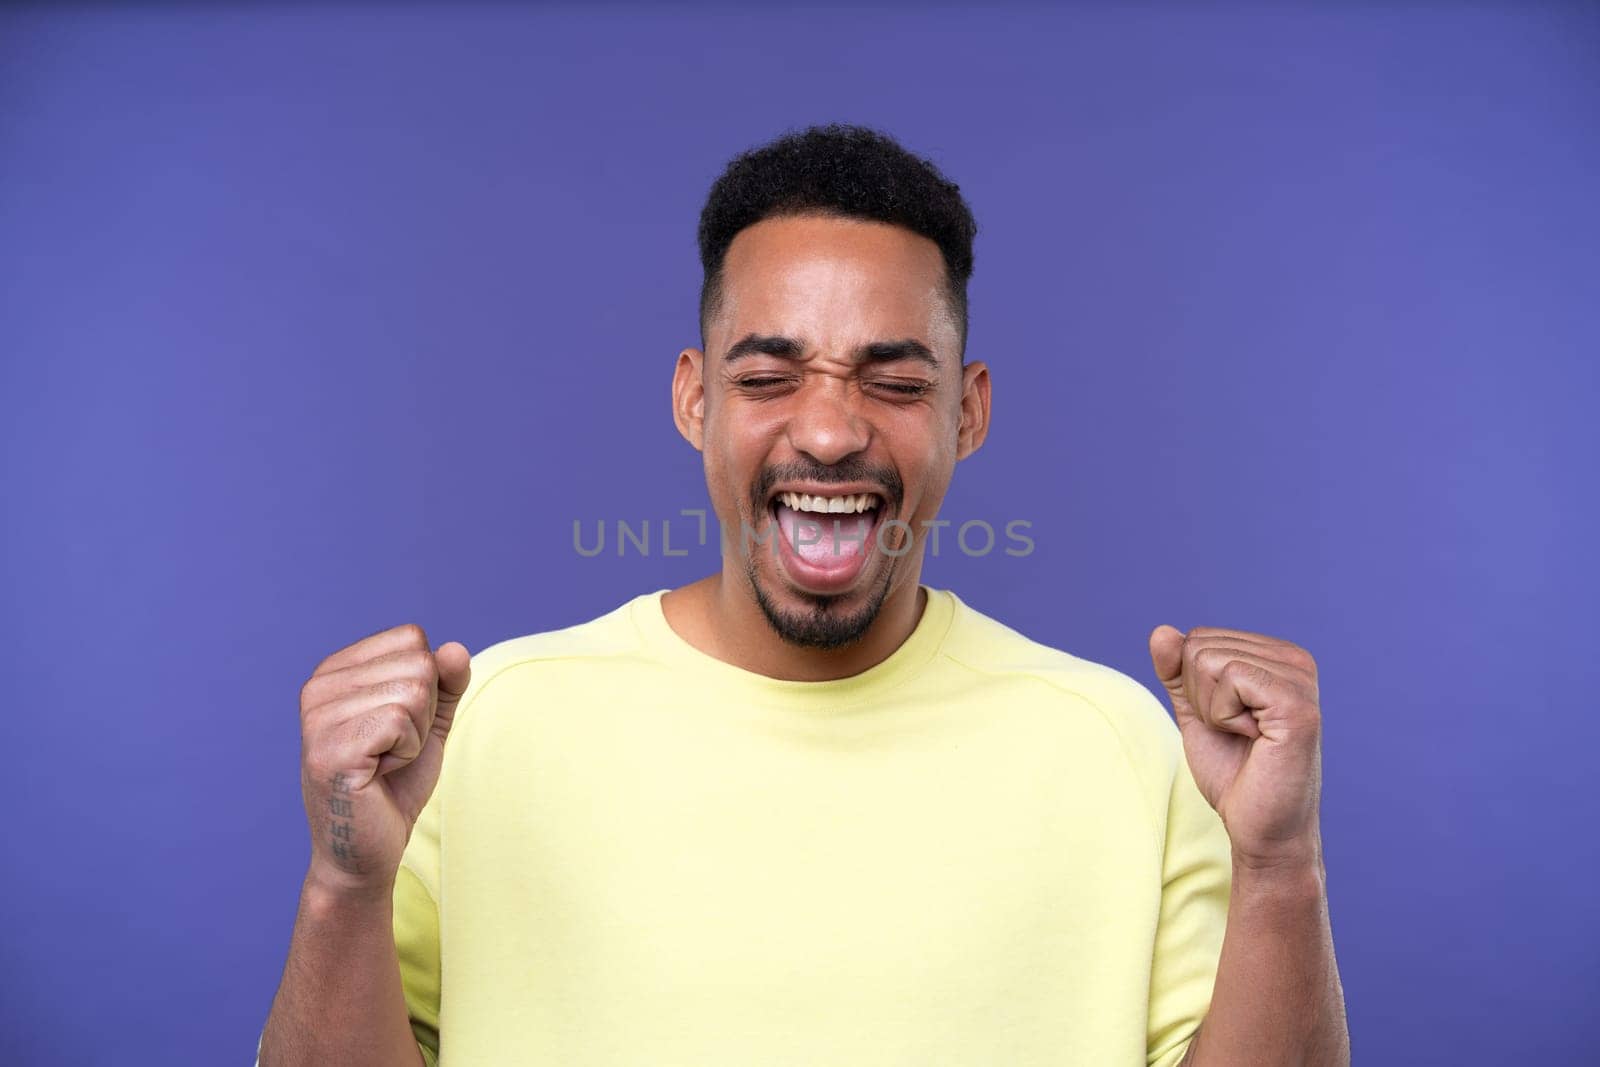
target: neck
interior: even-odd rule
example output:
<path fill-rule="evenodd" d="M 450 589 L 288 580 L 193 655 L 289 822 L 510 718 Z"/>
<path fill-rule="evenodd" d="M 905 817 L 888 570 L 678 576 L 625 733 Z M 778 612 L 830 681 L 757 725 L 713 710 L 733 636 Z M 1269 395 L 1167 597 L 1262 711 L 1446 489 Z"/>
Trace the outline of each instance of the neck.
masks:
<path fill-rule="evenodd" d="M 690 644 L 706 654 L 740 668 L 772 678 L 800 681 L 826 681 L 858 675 L 888 658 L 914 632 L 925 606 L 919 585 L 920 565 L 907 557 L 913 565 L 899 576 L 866 634 L 848 647 L 828 650 L 800 647 L 782 640 L 773 629 L 742 576 L 725 570 L 664 594 L 661 604 L 669 625 Z"/>

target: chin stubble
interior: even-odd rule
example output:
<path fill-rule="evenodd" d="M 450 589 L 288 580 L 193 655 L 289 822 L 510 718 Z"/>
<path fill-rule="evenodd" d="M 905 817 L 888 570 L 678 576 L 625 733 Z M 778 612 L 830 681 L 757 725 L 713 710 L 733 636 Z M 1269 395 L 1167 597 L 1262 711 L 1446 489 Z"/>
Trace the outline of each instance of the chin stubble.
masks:
<path fill-rule="evenodd" d="M 782 609 L 769 597 L 761 585 L 753 558 L 746 558 L 746 576 L 757 602 L 773 630 L 785 642 L 796 646 L 821 650 L 832 650 L 847 646 L 861 639 L 872 626 L 886 599 L 894 567 L 886 567 L 871 591 L 867 603 L 853 611 L 846 611 L 842 606 L 846 598 L 839 596 L 816 596 L 797 594 L 813 606 L 807 612 L 793 612 Z"/>

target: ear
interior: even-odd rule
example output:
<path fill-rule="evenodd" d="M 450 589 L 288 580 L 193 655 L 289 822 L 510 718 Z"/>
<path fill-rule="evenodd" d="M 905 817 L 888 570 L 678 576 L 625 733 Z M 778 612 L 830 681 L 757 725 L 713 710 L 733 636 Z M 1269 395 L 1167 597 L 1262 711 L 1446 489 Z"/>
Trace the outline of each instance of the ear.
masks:
<path fill-rule="evenodd" d="M 702 374 L 703 354 L 699 349 L 689 348 L 681 351 L 676 362 L 672 386 L 672 402 L 674 421 L 680 433 L 697 451 L 703 451 L 704 439 L 705 395 Z"/>
<path fill-rule="evenodd" d="M 957 459 L 965 459 L 979 448 L 986 437 L 990 419 L 990 380 L 986 365 L 982 362 L 971 362 L 962 367 L 962 391 L 960 403 L 960 419 L 957 441 Z"/>

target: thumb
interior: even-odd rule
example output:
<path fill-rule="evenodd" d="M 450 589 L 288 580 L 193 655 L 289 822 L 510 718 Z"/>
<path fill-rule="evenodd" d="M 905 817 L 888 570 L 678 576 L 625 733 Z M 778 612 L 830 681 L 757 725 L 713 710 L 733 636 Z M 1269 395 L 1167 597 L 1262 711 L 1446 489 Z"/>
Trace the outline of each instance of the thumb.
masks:
<path fill-rule="evenodd" d="M 1163 624 L 1153 630 L 1149 638 L 1149 649 L 1156 675 L 1175 701 L 1182 696 L 1182 653 L 1184 632 L 1172 626 Z"/>
<path fill-rule="evenodd" d="M 468 687 L 471 676 L 471 656 L 465 646 L 458 642 L 448 642 L 435 650 L 434 655 L 438 676 L 438 690 L 433 729 L 442 738 L 448 733 L 457 705 Z"/>

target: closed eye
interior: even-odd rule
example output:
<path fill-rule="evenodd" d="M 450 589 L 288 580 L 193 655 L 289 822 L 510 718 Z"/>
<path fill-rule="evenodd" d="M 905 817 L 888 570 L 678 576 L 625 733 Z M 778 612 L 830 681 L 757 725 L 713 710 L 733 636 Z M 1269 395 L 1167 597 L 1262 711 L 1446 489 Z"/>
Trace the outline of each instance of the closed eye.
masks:
<path fill-rule="evenodd" d="M 875 382 L 873 386 L 902 396 L 920 396 L 926 393 L 930 387 L 924 383 L 898 382 Z"/>
<path fill-rule="evenodd" d="M 866 384 L 872 389 L 902 397 L 914 398 L 924 395 L 933 387 L 927 383 L 896 381 L 871 381 Z M 751 391 L 769 391 L 782 387 L 792 385 L 795 380 L 791 377 L 757 375 L 736 379 L 735 384 L 738 388 Z"/>

